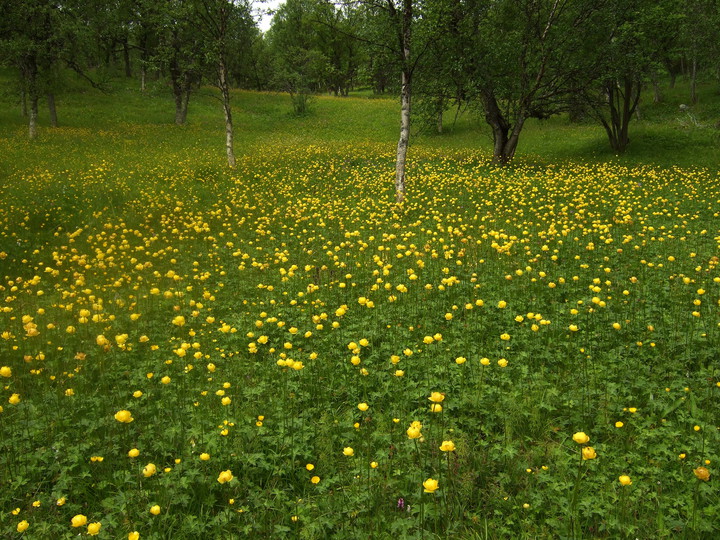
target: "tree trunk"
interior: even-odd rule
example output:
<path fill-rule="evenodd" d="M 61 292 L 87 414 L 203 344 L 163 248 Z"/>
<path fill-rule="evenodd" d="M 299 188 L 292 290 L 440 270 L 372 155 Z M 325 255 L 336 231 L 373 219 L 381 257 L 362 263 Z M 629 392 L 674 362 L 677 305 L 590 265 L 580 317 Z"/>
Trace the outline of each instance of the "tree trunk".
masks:
<path fill-rule="evenodd" d="M 147 72 L 146 67 L 144 64 L 141 67 L 141 92 L 144 93 L 146 92 L 146 76 Z"/>
<path fill-rule="evenodd" d="M 523 119 L 513 130 L 511 135 L 510 130 L 511 126 L 500 110 L 495 97 L 491 91 L 485 91 L 483 94 L 483 103 L 485 110 L 485 119 L 492 129 L 493 137 L 493 162 L 503 166 L 509 163 L 513 159 L 519 138 L 519 134 L 525 119 Z"/>
<path fill-rule="evenodd" d="M 610 116 L 609 121 L 603 117 L 599 118 L 608 136 L 611 148 L 618 153 L 624 153 L 630 141 L 629 136 L 629 124 L 639 104 L 641 86 L 640 82 L 628 77 L 622 81 L 622 89 L 618 81 L 610 81 L 607 86 L 607 93 Z"/>
<path fill-rule="evenodd" d="M 696 85 L 697 75 L 697 60 L 696 55 L 693 55 L 691 66 L 691 70 L 690 75 L 691 78 L 690 83 L 690 100 L 693 105 L 697 104 L 698 101 Z"/>
<path fill-rule="evenodd" d="M 132 73 L 130 59 L 129 46 L 127 38 L 122 41 L 123 51 L 124 69 L 126 78 L 132 78 Z"/>
<path fill-rule="evenodd" d="M 175 125 L 184 125 L 183 110 L 183 97 L 182 88 L 178 85 L 173 82 L 173 94 L 175 105 Z"/>
<path fill-rule="evenodd" d="M 405 173 L 407 153 L 409 142 L 410 128 L 411 96 L 410 75 L 407 70 L 403 70 L 401 78 L 401 119 L 400 136 L 397 148 L 396 159 L 396 175 L 395 180 L 396 202 L 403 202 L 405 195 Z"/>
<path fill-rule="evenodd" d="M 236 159 L 234 154 L 233 141 L 233 131 L 232 114 L 230 100 L 229 84 L 227 78 L 227 67 L 222 56 L 218 64 L 219 78 L 219 85 L 222 97 L 225 120 L 226 144 L 226 149 L 228 164 L 231 168 L 235 168 L 236 164 Z"/>
<path fill-rule="evenodd" d="M 184 94 L 182 100 L 181 117 L 183 126 L 186 123 L 188 110 L 189 102 L 191 91 L 190 85 L 191 84 L 187 83 L 184 89 Z"/>
<path fill-rule="evenodd" d="M 398 16 L 393 0 L 388 0 L 388 6 L 391 15 L 395 21 L 398 34 L 398 50 L 401 62 L 401 110 L 400 135 L 397 147 L 395 184 L 396 200 L 399 204 L 404 201 L 406 189 L 405 183 L 406 177 L 405 173 L 407 153 L 409 144 L 412 85 L 411 47 L 411 36 L 413 11 L 412 6 L 413 0 L 402 0 L 402 13 Z"/>
<path fill-rule="evenodd" d="M 437 106 L 436 125 L 436 129 L 438 134 L 443 134 L 443 124 L 444 102 L 444 98 L 439 98 Z"/>
<path fill-rule="evenodd" d="M 47 101 L 51 127 L 57 127 L 58 125 L 57 114 L 56 110 L 54 93 L 50 92 L 47 95 Z"/>
<path fill-rule="evenodd" d="M 23 87 L 21 90 L 21 96 L 20 94 L 21 102 L 21 114 L 24 119 L 28 116 L 27 95 L 26 89 Z"/>
<path fill-rule="evenodd" d="M 37 138 L 37 130 L 38 108 L 38 98 L 37 93 L 31 91 L 30 102 L 29 129 L 29 138 L 33 139 Z"/>

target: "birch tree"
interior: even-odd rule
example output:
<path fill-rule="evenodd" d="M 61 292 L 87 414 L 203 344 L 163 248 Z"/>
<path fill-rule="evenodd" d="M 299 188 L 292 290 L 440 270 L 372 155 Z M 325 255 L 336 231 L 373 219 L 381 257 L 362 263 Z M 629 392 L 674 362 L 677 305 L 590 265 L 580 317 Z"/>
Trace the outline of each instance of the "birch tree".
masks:
<path fill-rule="evenodd" d="M 232 0 L 198 0 L 198 12 L 202 27 L 202 32 L 208 39 L 207 58 L 215 73 L 215 84 L 220 92 L 225 122 L 225 147 L 228 163 L 231 168 L 235 168 L 236 164 L 234 149 L 234 133 L 231 103 L 229 74 L 228 70 L 231 38 L 234 27 L 241 15 L 241 9 L 247 10 L 247 4 L 237 4 Z"/>
<path fill-rule="evenodd" d="M 414 67 L 411 56 L 413 8 L 413 0 L 399 0 L 397 6 L 394 0 L 386 0 L 389 14 L 397 37 L 397 46 L 398 60 L 401 68 L 400 109 L 400 133 L 396 155 L 395 185 L 396 201 L 400 203 L 404 201 L 406 189 L 406 164 L 410 135 L 412 86 L 412 82 Z"/>

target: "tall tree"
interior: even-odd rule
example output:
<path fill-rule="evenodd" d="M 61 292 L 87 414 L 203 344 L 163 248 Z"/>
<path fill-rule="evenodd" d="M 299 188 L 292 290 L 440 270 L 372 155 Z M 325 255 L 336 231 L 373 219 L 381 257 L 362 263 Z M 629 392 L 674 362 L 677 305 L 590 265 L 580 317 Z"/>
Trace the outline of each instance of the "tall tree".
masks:
<path fill-rule="evenodd" d="M 206 43 L 206 57 L 214 72 L 214 83 L 220 91 L 225 121 L 225 146 L 228 164 L 232 169 L 237 165 L 234 150 L 234 137 L 230 90 L 229 67 L 233 38 L 246 24 L 248 20 L 252 20 L 248 4 L 242 0 L 196 0 L 197 12 L 200 24 L 200 28 Z"/>
<path fill-rule="evenodd" d="M 28 136 L 32 139 L 37 138 L 38 110 L 39 98 L 43 92 L 47 95 L 52 125 L 57 125 L 57 114 L 55 108 L 55 87 L 59 63 L 68 50 L 76 28 L 70 6 L 57 4 L 48 0 L 27 0 L 21 3 L 10 0 L 1 0 L 0 11 L 3 15 L 0 21 L 0 57 L 4 63 L 15 66 L 19 71 L 23 100 L 29 102 Z"/>
<path fill-rule="evenodd" d="M 611 148 L 618 153 L 624 152 L 630 143 L 629 128 L 638 106 L 644 84 L 652 79 L 663 57 L 663 44 L 668 42 L 679 26 L 682 15 L 677 11 L 678 3 L 672 0 L 605 0 L 602 10 L 596 12 L 584 27 L 583 40 L 576 43 L 576 61 L 583 64 L 584 69 L 576 73 L 575 88 L 580 89 L 578 93 L 594 117 L 605 129 Z"/>

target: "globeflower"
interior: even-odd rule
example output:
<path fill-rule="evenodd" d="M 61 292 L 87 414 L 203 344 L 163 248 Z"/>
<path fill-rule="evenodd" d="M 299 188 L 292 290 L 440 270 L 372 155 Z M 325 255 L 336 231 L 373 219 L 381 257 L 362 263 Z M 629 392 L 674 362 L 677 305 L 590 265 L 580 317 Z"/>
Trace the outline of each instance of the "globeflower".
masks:
<path fill-rule="evenodd" d="M 88 535 L 93 536 L 97 535 L 99 533 L 101 526 L 101 522 L 94 522 L 89 524 L 88 523 L 87 529 Z"/>
<path fill-rule="evenodd" d="M 23 520 L 17 524 L 16 530 L 20 533 L 24 532 L 29 527 L 29 523 L 27 520 Z"/>
<path fill-rule="evenodd" d="M 584 444 L 588 443 L 590 439 L 588 435 L 587 435 L 583 432 L 578 432 L 573 435 L 573 439 L 576 443 L 580 444 Z"/>
<path fill-rule="evenodd" d="M 125 423 L 129 423 L 133 421 L 134 419 L 132 416 L 131 412 L 127 410 L 121 410 L 116 413 L 115 413 L 114 417 L 118 422 Z"/>
<path fill-rule="evenodd" d="M 129 533 L 128 534 L 128 540 L 138 540 L 140 539 L 140 535 L 138 531 L 134 531 Z"/>
<path fill-rule="evenodd" d="M 159 505 L 156 504 L 156 505 L 151 506 L 150 510 L 149 511 L 151 514 L 156 516 L 160 514 L 161 513 L 161 509 Z"/>
<path fill-rule="evenodd" d="M 632 484 L 631 478 L 627 475 L 621 475 L 619 478 L 620 485 L 627 486 Z"/>
<path fill-rule="evenodd" d="M 368 410 L 369 408 L 368 404 L 364 402 L 358 404 L 357 407 L 359 410 L 364 412 Z"/>
<path fill-rule="evenodd" d="M 217 481 L 222 484 L 232 481 L 234 477 L 231 471 L 228 469 L 229 470 L 222 471 L 219 475 Z"/>
<path fill-rule="evenodd" d="M 143 474 L 146 478 L 152 476 L 156 474 L 157 470 L 156 466 L 152 463 L 148 463 L 144 468 L 143 470 Z"/>
<path fill-rule="evenodd" d="M 354 451 L 352 447 L 345 447 L 343 450 L 343 454 L 348 457 L 350 457 L 354 455 Z"/>
<path fill-rule="evenodd" d="M 445 399 L 445 395 L 442 393 L 434 391 L 428 399 L 432 402 L 435 403 L 440 403 Z"/>
<path fill-rule="evenodd" d="M 20 398 L 20 394 L 16 393 L 13 393 L 8 400 L 9 403 L 13 405 L 14 405 L 18 404 L 21 400 Z"/>
<path fill-rule="evenodd" d="M 6 366 L 2 366 L 1 368 L 0 366 L 0 376 L 7 378 L 11 377 L 12 373 L 12 371 L 10 367 Z"/>
<path fill-rule="evenodd" d="M 583 447 L 582 450 L 582 459 L 585 460 L 591 460 L 596 458 L 597 456 L 596 452 L 593 447 L 587 446 L 589 447 Z"/>
<path fill-rule="evenodd" d="M 693 470 L 693 472 L 698 479 L 702 481 L 709 481 L 710 477 L 710 473 L 708 469 L 705 467 L 701 466 Z"/>
<path fill-rule="evenodd" d="M 423 482 L 424 492 L 427 493 L 434 493 L 439 487 L 438 481 L 434 479 L 430 478 L 428 478 Z"/>
<path fill-rule="evenodd" d="M 406 432 L 409 439 L 416 439 L 421 437 L 421 432 L 419 428 L 412 426 L 410 426 L 407 430 Z"/>
<path fill-rule="evenodd" d="M 455 451 L 456 447 L 453 441 L 443 441 L 440 447 L 439 447 L 441 451 L 448 452 L 450 452 Z"/>
<path fill-rule="evenodd" d="M 79 514 L 74 516 L 71 520 L 71 524 L 72 526 L 77 528 L 78 527 L 84 526 L 87 522 L 87 518 L 85 515 Z"/>

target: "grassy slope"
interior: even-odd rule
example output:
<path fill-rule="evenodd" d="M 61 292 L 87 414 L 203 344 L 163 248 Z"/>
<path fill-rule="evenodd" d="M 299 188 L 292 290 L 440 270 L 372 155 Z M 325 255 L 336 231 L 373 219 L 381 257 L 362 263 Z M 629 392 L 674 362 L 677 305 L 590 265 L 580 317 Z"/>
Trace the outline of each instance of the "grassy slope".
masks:
<path fill-rule="evenodd" d="M 0 143 L 4 148 L 0 174 L 19 169 L 48 166 L 55 169 L 66 161 L 74 167 L 79 160 L 91 165 L 106 159 L 131 166 L 135 155 L 191 155 L 197 160 L 199 149 L 208 165 L 223 162 L 222 115 L 212 89 L 202 89 L 192 98 L 188 126 L 172 126 L 173 108 L 168 89 L 158 83 L 144 96 L 137 90 L 135 81 L 120 80 L 107 95 L 88 88 L 77 81 L 68 84 L 68 90 L 57 97 L 61 129 L 47 130 L 47 113 L 41 108 L 41 135 L 31 151 L 22 141 L 26 128 L 10 83 L 0 98 Z M 654 104 L 647 95 L 642 106 L 643 121 L 634 120 L 631 126 L 631 146 L 625 155 L 617 156 L 610 150 L 603 129 L 597 124 L 571 124 L 563 116 L 544 121 L 530 120 L 521 137 L 518 157 L 545 162 L 570 160 L 579 162 L 616 161 L 626 165 L 651 164 L 668 167 L 675 165 L 715 168 L 720 161 L 720 133 L 714 126 L 720 116 L 720 107 L 716 85 L 707 85 L 701 89 L 700 102 L 690 113 L 681 112 L 678 106 L 686 100 L 687 89 L 680 85 L 674 90 L 666 89 L 664 103 Z M 234 96 L 237 154 L 253 153 L 265 145 L 320 144 L 340 144 L 374 142 L 386 144 L 391 152 L 397 139 L 398 112 L 393 99 L 315 97 L 310 116 L 302 118 L 293 117 L 287 95 L 237 91 Z M 490 152 L 491 142 L 488 130 L 477 114 L 465 113 L 453 127 L 454 111 L 446 114 L 446 132 L 442 135 L 417 135 L 410 141 L 413 146 L 460 149 L 469 148 Z M 15 144 L 8 145 L 8 138 L 15 139 Z M 3 80 L 11 80 L 6 72 Z"/>

